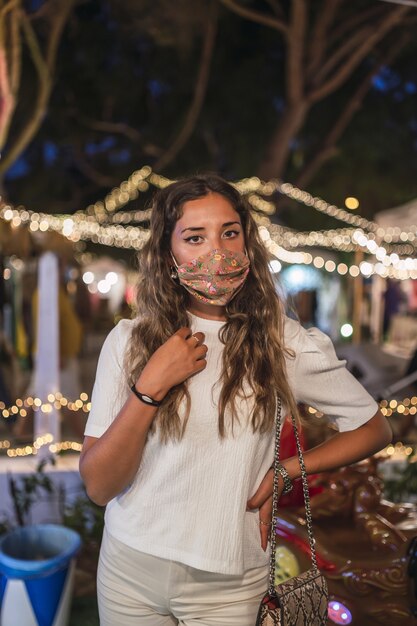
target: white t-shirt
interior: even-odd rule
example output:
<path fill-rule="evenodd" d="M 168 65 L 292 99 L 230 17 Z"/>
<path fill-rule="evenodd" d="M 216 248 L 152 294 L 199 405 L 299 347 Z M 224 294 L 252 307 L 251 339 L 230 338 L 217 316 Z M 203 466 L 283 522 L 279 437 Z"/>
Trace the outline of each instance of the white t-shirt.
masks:
<path fill-rule="evenodd" d="M 245 417 L 250 410 L 249 401 L 242 399 L 239 405 L 240 424 L 235 425 L 233 434 L 221 440 L 218 433 L 218 409 L 219 385 L 214 384 L 220 377 L 223 345 L 217 335 L 224 322 L 202 319 L 190 314 L 192 332 L 203 331 L 208 349 L 206 369 L 188 380 L 192 411 L 182 441 L 161 444 L 157 433 L 149 435 L 138 472 L 132 484 L 107 505 L 105 520 L 109 534 L 134 549 L 159 557 L 177 561 L 205 571 L 239 575 L 248 569 L 266 565 L 270 556 L 261 549 L 258 511 L 246 511 L 247 500 L 254 494 L 273 461 L 274 433 L 261 434 L 253 432 Z M 378 409 L 377 404 L 345 367 L 345 362 L 337 359 L 331 340 L 316 328 L 306 330 L 296 321 L 286 317 L 285 330 L 285 344 L 296 352 L 295 358 L 287 358 L 287 370 L 290 384 L 297 401 L 305 403 L 324 413 L 336 423 L 340 431 L 353 430 L 370 419 Z M 125 402 L 130 392 L 123 367 L 125 350 L 135 321 L 123 320 L 109 334 L 101 351 L 92 398 L 92 406 L 85 431 L 88 436 L 99 437 L 105 432 Z"/>

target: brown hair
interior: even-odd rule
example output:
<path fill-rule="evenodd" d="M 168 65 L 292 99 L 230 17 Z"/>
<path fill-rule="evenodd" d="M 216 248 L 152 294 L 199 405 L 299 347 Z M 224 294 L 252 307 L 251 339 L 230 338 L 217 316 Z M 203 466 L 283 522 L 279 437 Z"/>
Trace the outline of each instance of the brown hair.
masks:
<path fill-rule="evenodd" d="M 226 320 L 220 334 L 220 339 L 224 345 L 219 406 L 219 432 L 222 438 L 237 419 L 236 396 L 245 395 L 244 384 L 253 390 L 254 407 L 250 419 L 254 431 L 265 432 L 273 427 L 275 412 L 275 394 L 279 394 L 288 408 L 297 414 L 296 404 L 287 380 L 285 354 L 294 355 L 283 344 L 284 307 L 278 295 L 268 265 L 270 257 L 258 234 L 258 228 L 246 201 L 234 187 L 218 176 L 209 174 L 182 179 L 157 192 L 153 202 L 149 238 L 139 255 L 139 277 L 137 299 L 137 322 L 133 330 L 126 363 L 131 384 L 135 383 L 151 355 L 181 327 L 190 325 L 187 309 L 188 294 L 184 288 L 171 278 L 170 245 L 171 234 L 177 221 L 181 217 L 183 204 L 215 192 L 227 199 L 239 215 L 243 228 L 247 253 L 250 260 L 250 271 L 243 287 L 225 308 Z M 163 441 L 182 438 L 190 411 L 190 399 L 186 381 L 170 389 L 159 410 L 155 421 Z M 185 419 L 179 417 L 179 404 L 185 399 Z M 230 425 L 225 418 L 227 408 L 230 408 Z"/>

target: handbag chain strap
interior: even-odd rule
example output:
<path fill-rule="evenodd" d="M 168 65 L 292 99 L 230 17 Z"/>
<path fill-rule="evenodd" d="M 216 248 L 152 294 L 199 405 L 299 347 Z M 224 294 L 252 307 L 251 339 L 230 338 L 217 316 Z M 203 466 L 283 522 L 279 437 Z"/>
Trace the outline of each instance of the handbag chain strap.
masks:
<path fill-rule="evenodd" d="M 276 402 L 275 431 L 274 465 L 272 507 L 272 521 L 270 538 L 271 550 L 270 562 L 269 583 L 268 591 L 269 595 L 274 595 L 275 591 L 276 548 L 276 526 L 278 507 L 279 474 L 277 470 L 279 463 L 281 428 L 281 408 L 282 410 L 281 398 L 277 396 Z M 312 526 L 312 517 L 310 505 L 310 500 L 307 475 L 295 418 L 291 413 L 291 418 L 295 437 L 298 456 L 301 472 L 304 502 L 306 513 L 306 525 L 311 554 L 312 565 L 314 569 L 318 570 L 315 546 L 315 541 Z"/>

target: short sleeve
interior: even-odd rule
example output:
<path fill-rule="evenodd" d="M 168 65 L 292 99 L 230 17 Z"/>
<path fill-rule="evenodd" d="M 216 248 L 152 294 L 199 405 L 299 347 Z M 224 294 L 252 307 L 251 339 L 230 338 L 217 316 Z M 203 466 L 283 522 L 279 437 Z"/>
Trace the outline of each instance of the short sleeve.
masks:
<path fill-rule="evenodd" d="M 85 436 L 101 437 L 110 425 L 124 404 L 129 394 L 129 387 L 127 383 L 127 378 L 124 368 L 124 358 L 131 332 L 133 321 L 129 320 L 121 320 L 111 331 L 104 342 L 99 357 L 91 401 L 91 408 L 84 432 Z"/>
<path fill-rule="evenodd" d="M 290 319 L 288 334 L 292 343 L 289 347 L 293 348 L 296 354 L 291 370 L 290 382 L 297 403 L 303 403 L 313 407 L 324 414 L 337 425 L 339 431 L 349 431 L 361 426 L 374 416 L 378 409 L 378 405 L 372 397 L 347 369 L 345 360 L 339 360 L 337 356 L 331 339 L 317 328 L 304 329 L 298 322 Z"/>

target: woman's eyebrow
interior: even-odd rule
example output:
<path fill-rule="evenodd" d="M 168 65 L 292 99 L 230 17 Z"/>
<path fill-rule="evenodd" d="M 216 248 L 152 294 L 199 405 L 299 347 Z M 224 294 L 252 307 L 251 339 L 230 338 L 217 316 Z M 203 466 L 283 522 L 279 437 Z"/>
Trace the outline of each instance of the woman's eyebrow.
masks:
<path fill-rule="evenodd" d="M 193 231 L 198 231 L 205 230 L 205 227 L 187 227 L 181 231 L 181 234 L 188 230 Z M 238 221 L 230 221 L 232 222 L 227 222 L 223 224 L 222 223 L 222 228 L 230 226 L 234 224 L 240 225 L 242 224 Z"/>
<path fill-rule="evenodd" d="M 205 228 L 203 227 L 187 227 L 181 231 L 181 234 L 188 230 L 193 231 L 198 231 L 205 230 Z"/>

